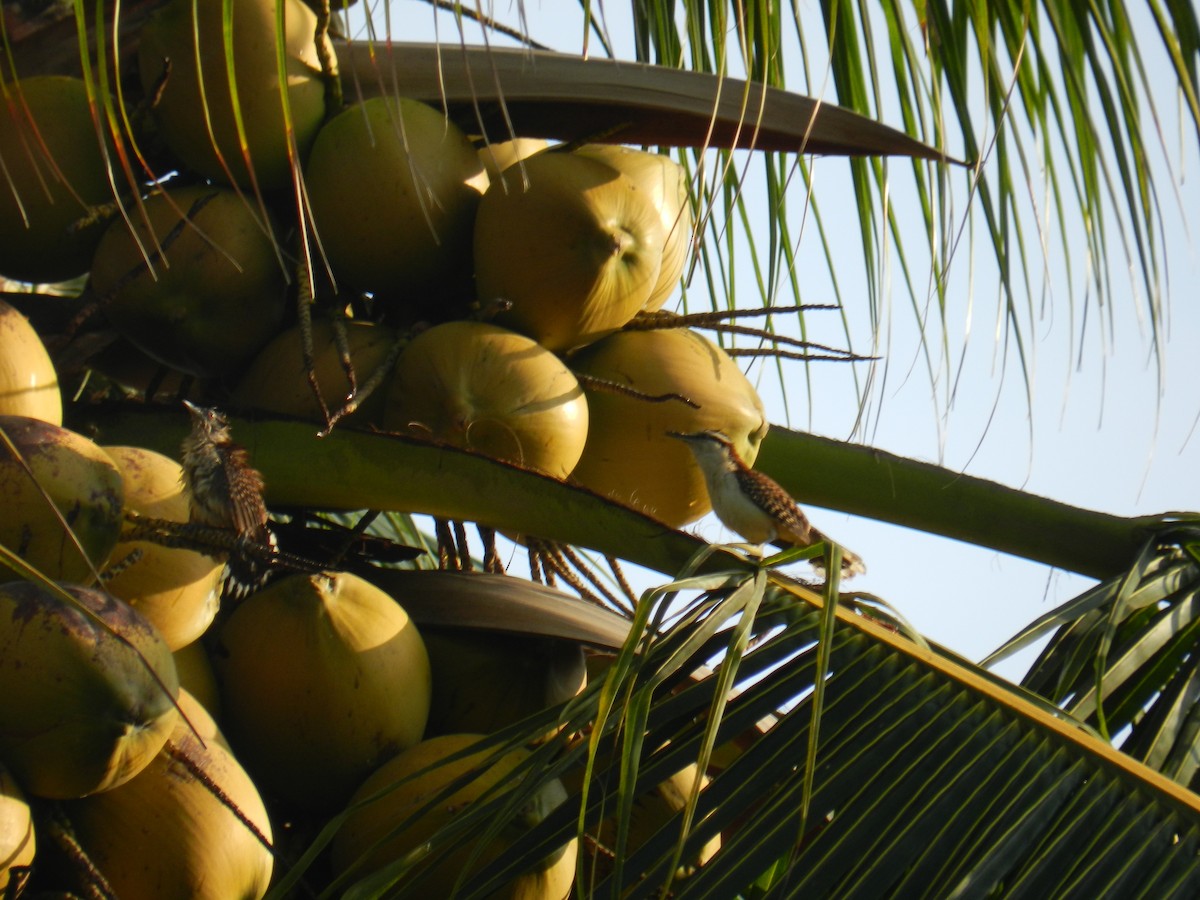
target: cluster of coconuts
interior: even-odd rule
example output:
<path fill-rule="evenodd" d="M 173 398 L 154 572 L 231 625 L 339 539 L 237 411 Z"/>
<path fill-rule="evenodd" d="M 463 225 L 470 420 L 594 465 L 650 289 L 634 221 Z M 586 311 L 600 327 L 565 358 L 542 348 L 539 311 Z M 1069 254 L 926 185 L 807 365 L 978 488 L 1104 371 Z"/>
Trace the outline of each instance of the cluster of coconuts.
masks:
<path fill-rule="evenodd" d="M 170 0 L 143 26 L 136 59 L 145 96 L 156 98 L 136 148 L 160 147 L 156 160 L 181 174 L 151 188 L 118 184 L 117 211 L 106 220 L 95 211 L 112 201 L 119 147 L 96 139 L 86 85 L 76 78 L 28 78 L 14 86 L 19 101 L 0 114 L 0 152 L 16 189 L 0 191 L 0 275 L 24 281 L 58 281 L 87 273 L 107 321 L 138 354 L 207 383 L 222 404 L 319 419 L 355 390 L 340 359 L 347 344 L 359 385 L 394 364 L 349 424 L 417 434 L 548 473 L 649 512 L 675 528 L 696 520 L 710 509 L 702 477 L 687 448 L 665 432 L 722 429 L 751 463 L 767 428 L 761 400 L 729 356 L 705 337 L 687 329 L 623 330 L 637 314 L 660 310 L 678 283 L 690 248 L 691 214 L 685 172 L 667 157 L 616 145 L 549 147 L 539 140 L 477 146 L 438 110 L 414 100 L 386 95 L 327 111 L 327 79 L 336 64 L 332 45 L 315 39 L 316 16 L 301 0 L 240 0 L 232 5 L 232 30 L 227 42 L 221 5 Z M 302 330 L 290 320 L 299 269 L 323 305 L 352 313 L 345 341 L 320 317 L 312 336 L 321 401 L 313 394 L 304 362 Z M 95 363 L 117 381 L 140 387 L 125 351 Z M 285 61 L 276 62 L 276 15 L 284 22 Z M 293 210 L 302 174 L 306 211 L 301 224 Z M 302 234 L 312 267 L 300 266 Z M 237 108 L 231 98 L 230 71 L 235 72 Z M 397 362 L 392 349 L 410 337 Z"/>
<path fill-rule="evenodd" d="M 272 880 L 271 823 L 283 810 L 329 814 L 342 808 L 361 783 L 395 755 L 418 746 L 425 736 L 432 691 L 430 658 L 413 623 L 394 598 L 352 574 L 284 578 L 237 607 L 215 628 L 222 565 L 193 551 L 121 539 L 126 512 L 183 522 L 189 517 L 177 461 L 137 447 L 102 447 L 61 425 L 62 403 L 50 360 L 36 332 L 16 310 L 0 302 L 0 428 L 17 453 L 0 452 L 0 544 L 10 552 L 0 562 L 0 890 L 40 863 L 28 797 L 57 800 L 87 857 L 122 898 L 262 897 Z M 447 651 L 440 659 L 448 686 L 465 682 L 453 666 L 470 666 L 470 653 Z M 451 706 L 464 700 L 451 698 L 438 713 L 443 728 L 459 730 Z M 354 861 L 359 852 L 339 838 L 340 857 Z M 40 852 L 50 872 L 56 867 L 52 843 Z M 536 707 L 564 698 L 542 695 Z"/>
<path fill-rule="evenodd" d="M 389 363 L 395 366 L 346 424 L 417 434 L 568 479 L 681 527 L 709 511 L 702 477 L 688 450 L 665 433 L 720 428 L 750 462 L 767 428 L 761 400 L 732 359 L 708 339 L 689 329 L 625 330 L 635 316 L 661 309 L 679 281 L 690 243 L 691 215 L 684 172 L 664 156 L 606 144 L 553 149 L 538 141 L 477 146 L 439 111 L 413 100 L 383 96 L 330 112 L 325 96 L 333 46 L 317 44 L 315 15 L 299 0 L 236 0 L 228 39 L 221 4 L 172 0 L 151 17 L 139 38 L 138 77 L 154 104 L 138 149 L 181 174 L 152 188 L 125 181 L 116 160 L 136 148 L 98 139 L 88 85 L 66 76 L 22 79 L 0 117 L 0 155 L 9 177 L 0 195 L 0 276 L 43 284 L 87 275 L 105 318 L 131 348 L 97 369 L 136 389 L 145 371 L 129 365 L 132 353 L 199 380 L 226 405 L 318 420 L 353 390 L 340 359 L 342 332 L 360 383 Z M 60 511 L 65 509 L 78 546 L 17 464 L 0 468 L 6 515 L 0 523 L 0 544 L 67 590 L 75 600 L 16 581 L 1 589 L 17 620 L 35 613 L 78 642 L 104 611 L 109 649 L 78 665 L 77 705 L 105 717 L 72 724 L 119 740 L 59 774 L 38 774 L 0 741 L 0 812 L 18 792 L 70 800 L 71 818 L 107 872 L 120 870 L 119 845 L 108 815 L 189 845 L 202 832 L 240 840 L 248 886 L 212 896 L 251 896 L 270 879 L 266 806 L 321 814 L 340 807 L 383 765 L 424 767 L 426 740 L 445 742 L 495 730 L 578 689 L 576 658 L 542 660 L 525 644 L 493 660 L 461 637 L 424 641 L 395 600 L 351 575 L 284 579 L 238 608 L 213 635 L 221 566 L 201 554 L 119 539 L 124 512 L 187 521 L 176 462 L 140 448 L 100 447 L 62 427 L 62 404 L 50 359 L 23 317 L 3 306 L 0 328 L 0 422 Z M 300 328 L 288 320 L 298 255 L 288 201 L 298 172 L 304 174 L 319 295 L 327 272 L 355 316 L 340 329 L 318 318 L 312 336 L 321 404 L 309 388 Z M 212 800 L 165 789 L 176 809 L 149 826 L 128 811 L 148 808 L 149 774 L 169 785 L 180 778 L 182 756 L 227 788 L 255 835 L 220 802 L 206 814 L 190 807 Z M 526 707 L 515 710 L 477 691 L 490 678 L 453 672 L 492 665 L 508 673 L 531 654 L 538 660 Z M 34 671 L 56 671 L 73 650 L 33 645 Z M 367 871 L 357 837 L 332 854 Z M 286 90 L 280 90 L 276 19 L 284 21 Z M 230 740 L 205 737 L 207 707 Z M 120 896 L 170 896 L 164 889 L 124 888 Z M 0 582 L 25 577 L 0 560 Z M 179 873 L 203 872 L 207 863 L 175 863 Z M 552 862 L 573 870 L 573 848 Z M 70 780 L 99 768 L 93 783 Z M 473 713 L 454 714 L 457 695 Z"/>
<path fill-rule="evenodd" d="M 62 404 L 49 357 L 35 331 L 19 312 L 0 302 L 0 427 L 34 477 L 10 453 L 0 454 L 0 544 L 14 553 L 0 568 L 0 888 L 42 865 L 55 870 L 52 846 L 39 861 L 29 797 L 61 801 L 67 823 L 98 872 L 123 899 L 262 897 L 273 878 L 272 823 L 323 820 L 343 808 L 362 805 L 338 833 L 327 856 L 331 874 L 364 875 L 415 848 L 473 800 L 504 783 L 530 754 L 518 750 L 493 760 L 484 751 L 460 755 L 481 737 L 570 698 L 585 686 L 588 674 L 580 645 L 542 638 L 429 628 L 420 633 L 395 598 L 353 574 L 287 576 L 256 593 L 218 620 L 221 564 L 205 555 L 148 542 L 122 540 L 121 524 L 127 512 L 185 523 L 189 515 L 177 461 L 137 446 L 100 446 L 60 425 Z M 469 860 L 482 866 L 566 797 L 566 788 L 553 781 L 522 812 L 521 819 L 478 853 L 459 852 L 415 872 L 429 896 L 447 896 Z M 578 849 L 574 840 L 513 881 L 510 896 L 562 899 L 570 892 Z M 640 843 L 682 806 L 694 772 L 685 771 L 639 798 L 632 835 Z M 478 768 L 480 773 L 409 827 L 395 830 L 434 793 Z M 28 566 L 58 587 L 24 579 Z M 612 828 L 602 823 L 594 836 L 607 841 Z M 71 535 L 48 504 L 65 513 Z M 395 783 L 378 802 L 363 802 Z"/>

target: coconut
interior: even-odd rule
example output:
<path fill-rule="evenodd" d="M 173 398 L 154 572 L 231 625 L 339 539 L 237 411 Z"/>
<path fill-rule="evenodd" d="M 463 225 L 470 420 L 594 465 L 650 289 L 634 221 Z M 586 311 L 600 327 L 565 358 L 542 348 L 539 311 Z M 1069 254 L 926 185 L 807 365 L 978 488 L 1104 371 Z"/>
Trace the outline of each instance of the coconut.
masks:
<path fill-rule="evenodd" d="M 583 486 L 645 511 L 675 528 L 700 518 L 711 509 L 703 475 L 686 444 L 667 436 L 668 431 L 691 432 L 716 428 L 728 436 L 746 463 L 752 464 L 768 428 L 762 400 L 730 356 L 702 336 L 685 328 L 618 333 L 576 355 L 570 362 L 575 371 L 653 396 L 677 394 L 689 399 L 698 409 L 672 398 L 659 403 L 585 387 L 591 418 L 588 442 L 572 477 Z"/>
<path fill-rule="evenodd" d="M 635 181 L 652 200 L 659 213 L 665 237 L 662 262 L 658 278 L 644 306 L 643 311 L 655 311 L 662 307 L 675 289 L 683 271 L 691 244 L 692 212 L 689 204 L 687 175 L 683 168 L 666 156 L 617 145 L 591 144 L 576 149 L 575 153 L 607 163 Z"/>
<path fill-rule="evenodd" d="M 343 573 L 330 576 L 295 575 L 276 582 L 239 605 L 221 630 L 213 661 L 221 687 L 225 722 L 230 741 L 260 786 L 306 808 L 330 809 L 343 802 L 359 782 L 384 760 L 419 742 L 428 716 L 430 695 L 429 662 L 420 635 L 404 610 L 387 594 L 354 575 Z"/>
<path fill-rule="evenodd" d="M 588 408 L 576 378 L 556 356 L 531 339 L 491 324 L 472 322 L 450 322 L 430 329 L 417 337 L 402 353 L 387 396 L 384 424 L 386 429 L 428 437 L 565 478 L 580 457 L 588 431 Z"/>
<path fill-rule="evenodd" d="M 582 647 L 577 643 L 533 636 L 448 628 L 425 628 L 422 632 L 430 658 L 433 688 L 431 711 L 426 736 L 451 733 L 491 733 L 572 698 L 588 683 Z"/>
<path fill-rule="evenodd" d="M 637 794 L 633 800 L 628 827 L 626 852 L 631 853 L 644 844 L 669 824 L 678 831 L 678 820 L 671 822 L 684 809 L 697 777 L 702 789 L 709 783 L 708 777 L 701 775 L 696 764 L 692 763 L 661 782 Z M 707 842 L 689 859 L 685 859 L 676 873 L 676 877 L 685 877 L 707 862 L 721 849 L 721 837 L 717 835 Z M 617 852 L 618 823 L 615 816 L 609 816 L 587 831 L 606 852 Z M 581 790 L 583 772 L 579 769 L 563 779 L 571 793 Z M 614 769 L 610 769 L 605 777 L 616 779 L 620 774 Z M 595 785 L 591 791 L 603 790 L 603 785 Z M 590 802 L 595 799 L 595 793 L 590 793 Z"/>
<path fill-rule="evenodd" d="M 484 173 L 481 164 L 466 136 L 437 110 L 412 99 L 379 96 L 347 109 L 324 126 L 315 142 L 305 173 L 316 231 L 336 277 L 362 290 L 422 303 L 429 292 L 448 292 L 448 283 L 466 291 L 472 226 L 480 195 L 468 182 Z"/>
<path fill-rule="evenodd" d="M 271 235 L 272 225 L 263 222 L 245 198 L 228 189 L 199 185 L 157 193 L 144 200 L 145 219 L 136 216 L 133 234 L 124 220 L 114 221 L 98 247 L 92 271 L 92 286 L 98 296 L 108 297 L 107 314 L 114 327 L 154 359 L 185 372 L 203 377 L 235 375 L 277 331 L 284 312 L 286 278 Z M 162 246 L 162 256 L 151 254 L 149 265 L 143 254 Z"/>
<path fill-rule="evenodd" d="M 215 742 L 228 752 L 232 751 L 209 708 L 182 685 L 182 672 L 181 674 L 181 686 L 177 699 L 180 715 L 180 719 L 172 736 L 172 740 L 178 743 L 176 739 L 181 730 L 187 732 L 206 744 Z M 180 657 L 176 654 L 176 661 Z"/>
<path fill-rule="evenodd" d="M 324 424 L 323 414 L 309 382 L 302 349 L 300 329 L 296 326 L 280 334 L 263 348 L 242 378 L 231 399 L 240 407 L 296 417 Z M 340 408 L 349 396 L 351 388 L 329 321 L 321 320 L 313 323 L 312 334 L 314 371 L 326 408 L 331 411 Z M 386 326 L 348 320 L 344 322 L 346 341 L 359 390 L 376 373 L 397 341 L 397 331 Z M 357 410 L 343 419 L 346 424 L 381 424 L 383 415 L 384 390 L 378 389 L 368 396 Z"/>
<path fill-rule="evenodd" d="M 202 642 L 198 641 L 175 650 L 173 654 L 181 690 L 186 692 L 194 701 L 198 703 L 210 714 L 217 717 L 221 715 L 219 691 L 215 674 Z"/>
<path fill-rule="evenodd" d="M 494 181 L 507 169 L 518 162 L 529 158 L 547 149 L 550 145 L 545 139 L 516 138 L 508 141 L 498 142 L 487 142 L 477 150 L 478 156 L 486 171 L 489 181 Z"/>
<path fill-rule="evenodd" d="M 0 587 L 0 757 L 28 793 L 58 799 L 78 797 L 113 788 L 138 774 L 163 746 L 178 716 L 172 699 L 179 690 L 171 651 L 151 624 L 127 604 L 97 590 L 65 586 L 74 604 L 32 582 L 11 582 Z"/>
<path fill-rule="evenodd" d="M 103 568 L 117 542 L 121 525 L 123 494 L 122 478 L 111 458 L 89 440 L 60 426 L 20 416 L 0 416 L 0 429 L 5 432 L 33 473 L 33 479 L 18 460 L 0 448 L 0 543 L 50 579 L 90 584 L 94 572 Z M 12 570 L 0 562 L 0 578 L 12 577 Z M 47 502 L 46 494 L 66 521 L 66 526 Z"/>
<path fill-rule="evenodd" d="M 384 764 L 361 785 L 349 802 L 352 812 L 332 839 L 331 860 L 335 872 L 364 876 L 421 846 L 472 803 L 510 777 L 530 752 L 520 747 L 487 764 L 494 750 L 482 750 L 445 763 L 444 758 L 468 749 L 482 737 L 474 734 L 453 734 L 428 739 Z M 557 781 L 551 782 L 475 857 L 476 840 L 463 841 L 461 846 L 414 871 L 424 897 L 450 897 L 459 879 L 499 856 L 511 842 L 567 798 L 564 790 Z M 505 888 L 490 897 L 526 900 L 564 900 L 569 896 L 575 868 L 577 842 L 572 840 L 535 870 L 517 877 Z M 440 796 L 450 783 L 483 769 L 447 796 Z M 432 801 L 433 805 L 414 820 L 406 821 Z M 366 801 L 394 785 L 392 789 L 376 800 Z"/>
<path fill-rule="evenodd" d="M 62 403 L 56 371 L 37 333 L 22 314 L 6 303 L 0 300 L 0 415 L 16 415 L 37 419 L 59 426 L 62 422 Z M 0 236 L 0 245 L 5 240 Z"/>
<path fill-rule="evenodd" d="M 648 302 L 661 268 L 665 233 L 652 198 L 636 182 L 604 162 L 565 152 L 546 152 L 523 161 L 524 178 L 499 178 L 482 198 L 475 224 L 474 249 L 478 297 L 485 304 L 498 300 L 508 301 L 512 308 L 496 317 L 496 322 L 530 336 L 555 352 L 582 346 L 622 326 Z"/>
<path fill-rule="evenodd" d="M 181 704 L 190 718 L 199 723 L 200 739 L 180 720 L 165 747 L 139 775 L 114 790 L 63 805 L 84 852 L 122 900 L 254 900 L 266 894 L 273 869 L 273 853 L 262 841 L 270 842 L 272 834 L 266 810 L 253 783 L 222 742 L 203 709 L 181 693 Z"/>
<path fill-rule="evenodd" d="M 98 134 L 83 80 L 62 76 L 27 77 L 7 86 L 7 102 L 0 107 L 0 156 L 5 174 L 0 179 L 0 275 L 20 281 L 45 283 L 69 280 L 86 272 L 104 227 L 102 218 L 84 223 L 94 207 L 112 201 L 112 193 L 103 143 Z"/>
<path fill-rule="evenodd" d="M 186 166 L 212 180 L 268 190 L 286 187 L 293 179 L 292 166 L 304 158 L 325 116 L 325 86 L 315 38 L 316 16 L 299 0 L 283 0 L 284 45 L 287 93 L 281 93 L 276 43 L 277 0 L 238 0 L 232 3 L 232 34 L 227 48 L 223 24 L 225 3 L 173 0 L 156 11 L 141 31 L 137 62 L 142 86 L 149 96 L 161 86 L 161 96 L 153 111 L 165 142 Z M 229 78 L 229 70 L 236 72 L 236 110 Z M 253 180 L 242 149 L 242 136 L 254 173 Z M 332 44 L 326 40 L 326 52 L 333 54 Z"/>
<path fill-rule="evenodd" d="M 142 400 L 155 397 L 200 400 L 213 394 L 214 382 L 209 379 L 199 379 L 175 370 L 152 358 L 126 338 L 113 334 L 114 340 L 86 361 L 91 375 L 97 375 L 110 382 L 114 393 L 123 394 Z"/>
<path fill-rule="evenodd" d="M 148 541 L 119 542 L 110 556 L 118 572 L 105 582 L 106 589 L 138 610 L 156 627 L 173 651 L 193 642 L 208 628 L 219 607 L 223 563 L 191 550 L 170 548 Z M 189 521 L 189 501 L 183 491 L 181 466 L 166 456 L 143 448 L 116 446 L 102 448 L 113 460 L 122 476 L 126 511 L 149 517 L 183 523 Z"/>
<path fill-rule="evenodd" d="M 5 768 L 0 764 L 0 896 L 9 897 L 10 883 L 19 882 L 32 864 L 36 851 L 36 838 L 30 809 L 19 787 Z"/>

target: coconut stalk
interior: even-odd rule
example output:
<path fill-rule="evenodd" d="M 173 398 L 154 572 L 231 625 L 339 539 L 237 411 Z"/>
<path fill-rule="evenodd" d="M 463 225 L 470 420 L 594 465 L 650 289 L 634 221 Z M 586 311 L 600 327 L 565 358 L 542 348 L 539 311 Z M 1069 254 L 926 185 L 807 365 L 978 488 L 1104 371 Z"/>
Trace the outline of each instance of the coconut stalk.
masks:
<path fill-rule="evenodd" d="M 266 479 L 269 504 L 334 509 L 374 508 L 426 513 L 584 546 L 670 575 L 679 571 L 705 542 L 695 536 L 668 528 L 657 520 L 556 479 L 456 448 L 407 437 L 340 430 L 319 439 L 310 423 L 233 420 L 234 432 Z M 778 480 L 802 502 L 842 510 L 974 543 L 1094 577 L 1104 577 L 1127 568 L 1151 530 L 1168 526 L 1176 514 L 1126 518 L 1072 506 L 924 462 L 914 461 L 875 449 L 774 427 L 764 441 L 758 467 Z M 87 411 L 87 424 L 96 427 L 104 441 L 136 444 L 176 454 L 187 425 L 182 414 L 145 409 L 98 407 Z M 336 471 L 336 478 L 319 477 Z"/>

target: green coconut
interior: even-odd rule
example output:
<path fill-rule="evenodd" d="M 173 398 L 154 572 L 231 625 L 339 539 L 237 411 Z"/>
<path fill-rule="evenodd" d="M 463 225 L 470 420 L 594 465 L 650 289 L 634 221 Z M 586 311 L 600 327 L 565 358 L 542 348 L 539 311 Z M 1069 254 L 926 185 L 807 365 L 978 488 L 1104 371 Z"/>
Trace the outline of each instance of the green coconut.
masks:
<path fill-rule="evenodd" d="M 127 602 L 153 623 L 173 650 L 186 646 L 201 636 L 215 617 L 219 606 L 223 563 L 191 550 L 167 547 L 150 541 L 125 541 L 114 547 L 111 557 L 118 571 L 105 582 L 107 591 Z M 172 459 L 153 451 L 136 447 L 110 446 L 103 448 L 117 466 L 122 476 L 126 511 L 153 518 L 182 523 L 189 521 L 189 501 L 183 490 L 181 466 Z"/>
<path fill-rule="evenodd" d="M 325 115 L 325 86 L 315 37 L 317 16 L 299 0 L 283 0 L 286 94 L 281 88 L 276 47 L 277 0 L 236 0 L 232 4 L 232 34 L 227 47 L 223 25 L 225 3 L 172 0 L 150 17 L 140 34 L 138 65 L 142 87 L 149 96 L 161 86 L 161 96 L 153 111 L 162 137 L 179 159 L 194 171 L 216 181 L 271 191 L 288 185 L 316 136 Z M 231 68 L 236 74 L 236 108 L 228 74 Z M 333 57 L 333 48 L 326 38 L 326 51 Z"/>
<path fill-rule="evenodd" d="M 293 327 L 278 335 L 259 352 L 233 392 L 233 401 L 240 407 L 301 418 L 324 424 L 323 412 L 310 385 L 303 355 L 300 327 Z M 312 323 L 313 366 L 326 410 L 338 410 L 348 398 L 351 388 L 330 321 L 320 320 Z M 359 390 L 378 372 L 399 339 L 396 331 L 388 326 L 348 320 L 344 322 L 346 343 Z M 385 391 L 380 387 L 364 399 L 356 411 L 342 419 L 346 424 L 377 425 L 382 423 Z"/>
<path fill-rule="evenodd" d="M 0 106 L 0 162 L 5 173 L 0 178 L 0 275 L 20 281 L 45 283 L 69 280 L 85 273 L 104 230 L 104 218 L 92 216 L 93 208 L 112 201 L 113 197 L 103 140 L 99 136 L 83 80 L 65 76 L 36 76 L 11 84 L 12 100 Z"/>
<path fill-rule="evenodd" d="M 652 197 L 633 180 L 605 162 L 570 153 L 550 151 L 531 157 L 491 185 L 481 201 L 475 225 L 474 250 L 477 290 L 480 302 L 506 301 L 511 307 L 494 321 L 532 337 L 553 351 L 565 351 L 587 344 L 622 326 L 644 307 L 657 282 L 662 263 L 665 234 L 662 219 Z"/>
<path fill-rule="evenodd" d="M 23 877 L 33 862 L 36 851 L 36 838 L 30 808 L 19 787 L 5 768 L 0 764 L 0 896 L 8 896 L 9 884 Z"/>
<path fill-rule="evenodd" d="M 221 717 L 221 708 L 219 690 L 215 673 L 202 642 L 197 641 L 175 650 L 173 654 L 181 690 L 189 695 L 210 714 L 217 717 Z"/>
<path fill-rule="evenodd" d="M 514 771 L 530 754 L 520 747 L 489 763 L 493 750 L 482 750 L 451 761 L 445 758 L 466 750 L 482 738 L 476 734 L 452 734 L 426 740 L 384 764 L 363 782 L 350 801 L 352 812 L 332 840 L 331 859 L 335 872 L 364 876 L 421 846 L 486 792 L 514 777 Z M 450 897 L 460 876 L 478 869 L 504 852 L 505 848 L 567 798 L 564 788 L 553 780 L 522 809 L 476 857 L 473 840 L 413 871 L 424 897 Z M 575 873 L 577 842 L 573 839 L 534 870 L 521 875 L 489 897 L 498 900 L 567 900 Z M 471 779 L 445 796 L 441 795 L 450 784 L 470 774 Z M 435 804 L 413 820 L 408 819 L 431 802 Z M 369 799 L 395 785 L 378 799 Z"/>
<path fill-rule="evenodd" d="M 0 300 L 0 415 L 17 415 L 37 419 L 56 425 L 62 424 L 62 401 L 56 371 L 40 338 L 24 316 L 10 305 Z"/>
<path fill-rule="evenodd" d="M 570 360 L 573 370 L 655 398 L 673 394 L 687 399 L 691 405 L 674 398 L 652 403 L 627 394 L 586 388 L 591 418 L 587 446 L 571 477 L 588 488 L 645 511 L 675 528 L 694 521 L 711 509 L 704 476 L 686 444 L 668 436 L 667 431 L 692 432 L 714 428 L 726 434 L 747 464 L 752 464 L 768 428 L 763 404 L 754 388 L 729 355 L 702 336 L 685 328 L 618 333 L 582 351 Z"/>
<path fill-rule="evenodd" d="M 0 429 L 6 433 L 30 471 L 0 446 L 0 543 L 48 578 L 86 584 L 94 580 L 93 572 L 104 568 L 119 538 L 125 494 L 120 473 L 110 457 L 94 443 L 70 430 L 39 420 L 18 416 L 0 416 Z M 0 562 L 0 578 L 14 578 L 14 571 Z"/>
<path fill-rule="evenodd" d="M 480 193 L 470 182 L 483 176 L 483 167 L 467 137 L 440 112 L 416 100 L 378 96 L 347 109 L 324 126 L 315 142 L 305 173 L 316 231 L 336 278 L 362 290 L 416 305 L 427 304 L 429 294 L 446 295 L 469 290 L 471 233 Z"/>
<path fill-rule="evenodd" d="M 427 736 L 451 733 L 491 733 L 572 698 L 588 683 L 582 647 L 576 643 L 543 637 L 464 629 L 425 627 L 422 632 L 431 661 L 433 692 Z"/>
<path fill-rule="evenodd" d="M 227 188 L 198 185 L 159 192 L 144 200 L 145 217 L 135 216 L 133 234 L 123 219 L 112 223 L 98 247 L 92 271 L 92 286 L 97 295 L 107 298 L 106 311 L 115 328 L 151 357 L 181 371 L 202 377 L 235 375 L 278 330 L 284 311 L 287 280 L 272 236 L 272 223 L 263 221 L 248 199 Z M 162 257 L 151 251 L 161 246 Z"/>
<path fill-rule="evenodd" d="M 449 322 L 422 332 L 402 353 L 388 391 L 384 419 L 385 429 L 431 438 L 563 478 L 571 471 L 580 457 L 588 432 L 588 407 L 576 378 L 559 358 L 531 339 L 501 327 L 480 322 Z"/>
<path fill-rule="evenodd" d="M 684 810 L 697 777 L 702 790 L 709 783 L 708 777 L 700 774 L 698 766 L 692 763 L 661 782 L 641 791 L 633 798 L 628 825 L 626 852 L 632 853 L 669 825 L 678 829 L 677 816 Z M 600 851 L 599 858 L 601 869 L 606 868 L 606 857 L 618 851 L 616 844 L 619 834 L 617 816 L 609 816 L 587 829 Z M 692 857 L 683 859 L 675 877 L 686 877 L 713 858 L 722 846 L 721 836 L 717 835 L 707 841 Z M 571 794 L 581 791 L 584 770 L 576 770 L 564 776 L 564 783 Z M 604 790 L 604 784 L 593 784 L 590 796 L 594 801 L 597 791 Z M 617 780 L 619 773 L 610 768 L 604 777 Z"/>
<path fill-rule="evenodd" d="M 547 149 L 550 145 L 545 139 L 523 138 L 516 138 L 508 141 L 488 142 L 479 147 L 477 152 L 490 181 L 494 181 L 512 165 L 529 158 Z"/>
<path fill-rule="evenodd" d="M 658 277 L 642 310 L 655 311 L 662 307 L 676 288 L 683 271 L 691 245 L 692 229 L 692 211 L 689 203 L 687 174 L 682 167 L 664 155 L 612 144 L 588 144 L 573 152 L 607 163 L 631 178 L 652 200 L 659 213 L 664 235 L 662 262 Z"/>
<path fill-rule="evenodd" d="M 326 810 L 343 803 L 358 783 L 384 760 L 420 741 L 428 717 L 431 687 L 428 657 L 419 633 L 405 611 L 387 594 L 354 575 L 343 573 L 327 576 L 295 575 L 278 581 L 244 601 L 224 625 L 212 657 L 221 687 L 222 710 L 229 740 L 261 787 L 302 807 Z"/>
<path fill-rule="evenodd" d="M 64 586 L 73 603 L 33 582 L 10 582 L 0 586 L 0 740 L 0 757 L 28 793 L 55 799 L 75 798 L 114 788 L 137 775 L 160 750 L 178 719 L 173 700 L 179 689 L 170 648 L 149 622 L 125 603 L 95 589 Z"/>
<path fill-rule="evenodd" d="M 166 746 L 135 778 L 107 792 L 63 805 L 83 850 L 122 900 L 256 900 L 267 893 L 273 869 L 273 851 L 262 841 L 271 842 L 272 830 L 264 804 L 252 781 L 223 743 L 212 720 L 198 704 L 181 694 L 181 707 L 197 727 L 195 732 L 182 720 L 177 723 Z"/>

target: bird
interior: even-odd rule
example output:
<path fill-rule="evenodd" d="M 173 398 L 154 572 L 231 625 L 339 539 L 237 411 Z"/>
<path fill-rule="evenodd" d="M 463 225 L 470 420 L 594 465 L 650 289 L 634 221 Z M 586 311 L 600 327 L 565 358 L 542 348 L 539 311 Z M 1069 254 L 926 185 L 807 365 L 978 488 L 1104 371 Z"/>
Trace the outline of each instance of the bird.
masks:
<path fill-rule="evenodd" d="M 269 558 L 277 549 L 276 539 L 270 527 L 267 510 L 263 497 L 264 481 L 261 474 L 251 465 L 246 450 L 234 442 L 228 419 L 217 409 L 183 401 L 191 416 L 192 428 L 181 447 L 182 480 L 189 498 L 189 522 L 234 533 L 244 552 L 231 551 L 226 561 L 225 595 L 236 599 L 245 596 L 264 584 L 270 572 Z"/>
<path fill-rule="evenodd" d="M 703 473 L 713 511 L 724 525 L 751 543 L 759 545 L 771 543 L 784 548 L 790 546 L 807 547 L 820 542 L 833 543 L 827 536 L 813 527 L 789 493 L 770 477 L 753 469 L 745 463 L 728 437 L 717 429 L 688 433 L 668 431 L 668 435 L 687 443 Z M 865 565 L 859 556 L 843 548 L 842 573 L 845 578 L 866 572 Z"/>

